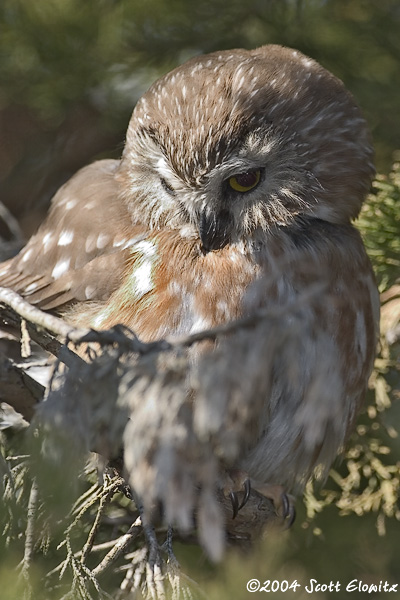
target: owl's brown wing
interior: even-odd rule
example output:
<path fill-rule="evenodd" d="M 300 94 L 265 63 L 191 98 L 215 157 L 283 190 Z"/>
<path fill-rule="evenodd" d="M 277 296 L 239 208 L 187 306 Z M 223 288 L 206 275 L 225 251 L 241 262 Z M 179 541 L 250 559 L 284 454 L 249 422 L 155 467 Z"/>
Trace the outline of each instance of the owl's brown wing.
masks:
<path fill-rule="evenodd" d="M 0 266 L 0 285 L 13 288 L 33 304 L 45 309 L 55 309 L 75 301 L 100 301 L 108 298 L 120 282 L 128 251 L 129 240 L 140 232 L 132 226 L 130 216 L 119 196 L 118 182 L 115 177 L 119 164 L 117 160 L 102 160 L 82 169 L 74 176 L 56 193 L 48 216 L 37 232 L 17 256 Z"/>

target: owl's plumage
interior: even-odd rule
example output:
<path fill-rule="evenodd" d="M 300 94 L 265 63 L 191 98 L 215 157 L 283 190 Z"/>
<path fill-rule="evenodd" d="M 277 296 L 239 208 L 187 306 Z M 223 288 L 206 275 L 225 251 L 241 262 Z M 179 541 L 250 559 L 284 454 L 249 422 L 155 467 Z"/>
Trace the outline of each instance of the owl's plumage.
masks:
<path fill-rule="evenodd" d="M 104 329 L 122 321 L 146 341 L 199 331 L 251 313 L 255 310 L 299 302 L 306 318 L 309 333 L 286 360 L 293 365 L 294 379 L 287 382 L 287 373 L 276 363 L 260 417 L 251 426 L 251 439 L 238 465 L 259 481 L 278 483 L 292 490 L 301 486 L 317 467 L 328 468 L 347 437 L 362 402 L 373 363 L 378 323 L 378 296 L 371 267 L 359 235 L 350 222 L 358 214 L 374 173 L 373 153 L 365 123 L 354 100 L 337 78 L 298 51 L 272 45 L 253 50 L 232 50 L 194 58 L 158 80 L 137 103 L 128 128 L 125 148 L 121 160 L 101 160 L 81 170 L 56 193 L 47 219 L 18 256 L 0 267 L 0 284 L 11 287 L 42 308 L 56 310 L 75 323 Z M 317 377 L 325 379 L 325 394 L 311 387 Z M 306 295 L 315 284 L 322 284 L 314 294 Z"/>

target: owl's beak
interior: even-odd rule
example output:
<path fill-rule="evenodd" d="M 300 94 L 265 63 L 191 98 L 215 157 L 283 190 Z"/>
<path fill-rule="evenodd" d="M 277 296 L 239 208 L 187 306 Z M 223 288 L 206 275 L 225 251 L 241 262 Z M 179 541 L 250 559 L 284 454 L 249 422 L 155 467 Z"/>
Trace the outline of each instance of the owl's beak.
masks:
<path fill-rule="evenodd" d="M 205 254 L 211 251 L 219 250 L 229 243 L 232 229 L 232 217 L 229 211 L 223 210 L 218 213 L 210 212 L 204 212 L 200 215 L 198 228 L 202 246 L 202 250 Z"/>

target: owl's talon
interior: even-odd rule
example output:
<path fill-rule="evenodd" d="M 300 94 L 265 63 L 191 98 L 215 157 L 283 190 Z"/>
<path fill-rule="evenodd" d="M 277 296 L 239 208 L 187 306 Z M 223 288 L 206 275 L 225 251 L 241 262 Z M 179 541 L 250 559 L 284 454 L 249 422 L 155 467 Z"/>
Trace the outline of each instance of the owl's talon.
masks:
<path fill-rule="evenodd" d="M 229 494 L 231 500 L 233 512 L 232 515 L 232 519 L 235 519 L 239 511 L 244 507 L 248 500 L 250 496 L 251 490 L 251 484 L 250 479 L 246 479 L 243 483 L 244 491 L 242 500 L 240 504 L 239 504 L 237 492 L 232 490 Z"/>
<path fill-rule="evenodd" d="M 289 504 L 289 511 L 286 518 L 287 521 L 285 525 L 285 529 L 290 529 L 294 523 L 296 518 L 296 510 L 294 505 L 290 503 Z"/>
<path fill-rule="evenodd" d="M 251 490 L 251 482 L 248 478 L 244 481 L 243 485 L 244 489 L 244 493 L 243 498 L 238 510 L 240 510 L 244 507 L 248 500 L 250 496 Z"/>
<path fill-rule="evenodd" d="M 289 529 L 293 524 L 296 518 L 296 512 L 294 504 L 290 500 L 289 496 L 284 492 L 281 496 L 282 515 L 285 522 L 285 529 Z"/>
<path fill-rule="evenodd" d="M 283 518 L 286 519 L 289 514 L 290 510 L 290 505 L 288 497 L 286 493 L 283 493 L 281 497 L 282 510 L 283 514 Z"/>
<path fill-rule="evenodd" d="M 263 496 L 271 500 L 275 508 L 276 513 L 283 521 L 285 529 L 291 528 L 296 518 L 296 513 L 294 503 L 294 498 L 285 492 L 283 487 L 279 485 L 259 482 L 253 479 L 251 482 L 252 489 L 256 491 Z"/>
<path fill-rule="evenodd" d="M 232 504 L 232 519 L 235 519 L 241 507 L 242 506 L 239 507 L 238 497 L 236 492 L 232 491 L 229 494 L 230 499 Z"/>
<path fill-rule="evenodd" d="M 251 482 L 246 472 L 236 469 L 232 469 L 226 473 L 226 479 L 225 484 L 223 487 L 224 495 L 230 499 L 232 506 L 232 518 L 235 519 L 241 509 L 245 506 L 249 499 L 251 491 Z M 239 503 L 239 493 L 243 494 Z"/>

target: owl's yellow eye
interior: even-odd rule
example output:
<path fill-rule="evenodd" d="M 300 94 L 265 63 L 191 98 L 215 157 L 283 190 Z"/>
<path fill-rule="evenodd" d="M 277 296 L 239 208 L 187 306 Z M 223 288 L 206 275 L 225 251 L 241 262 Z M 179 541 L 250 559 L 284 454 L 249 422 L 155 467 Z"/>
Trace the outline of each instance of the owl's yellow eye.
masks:
<path fill-rule="evenodd" d="M 247 192 L 256 187 L 260 180 L 261 174 L 261 170 L 254 170 L 250 171 L 247 171 L 231 177 L 229 179 L 229 184 L 232 189 L 238 192 Z"/>

